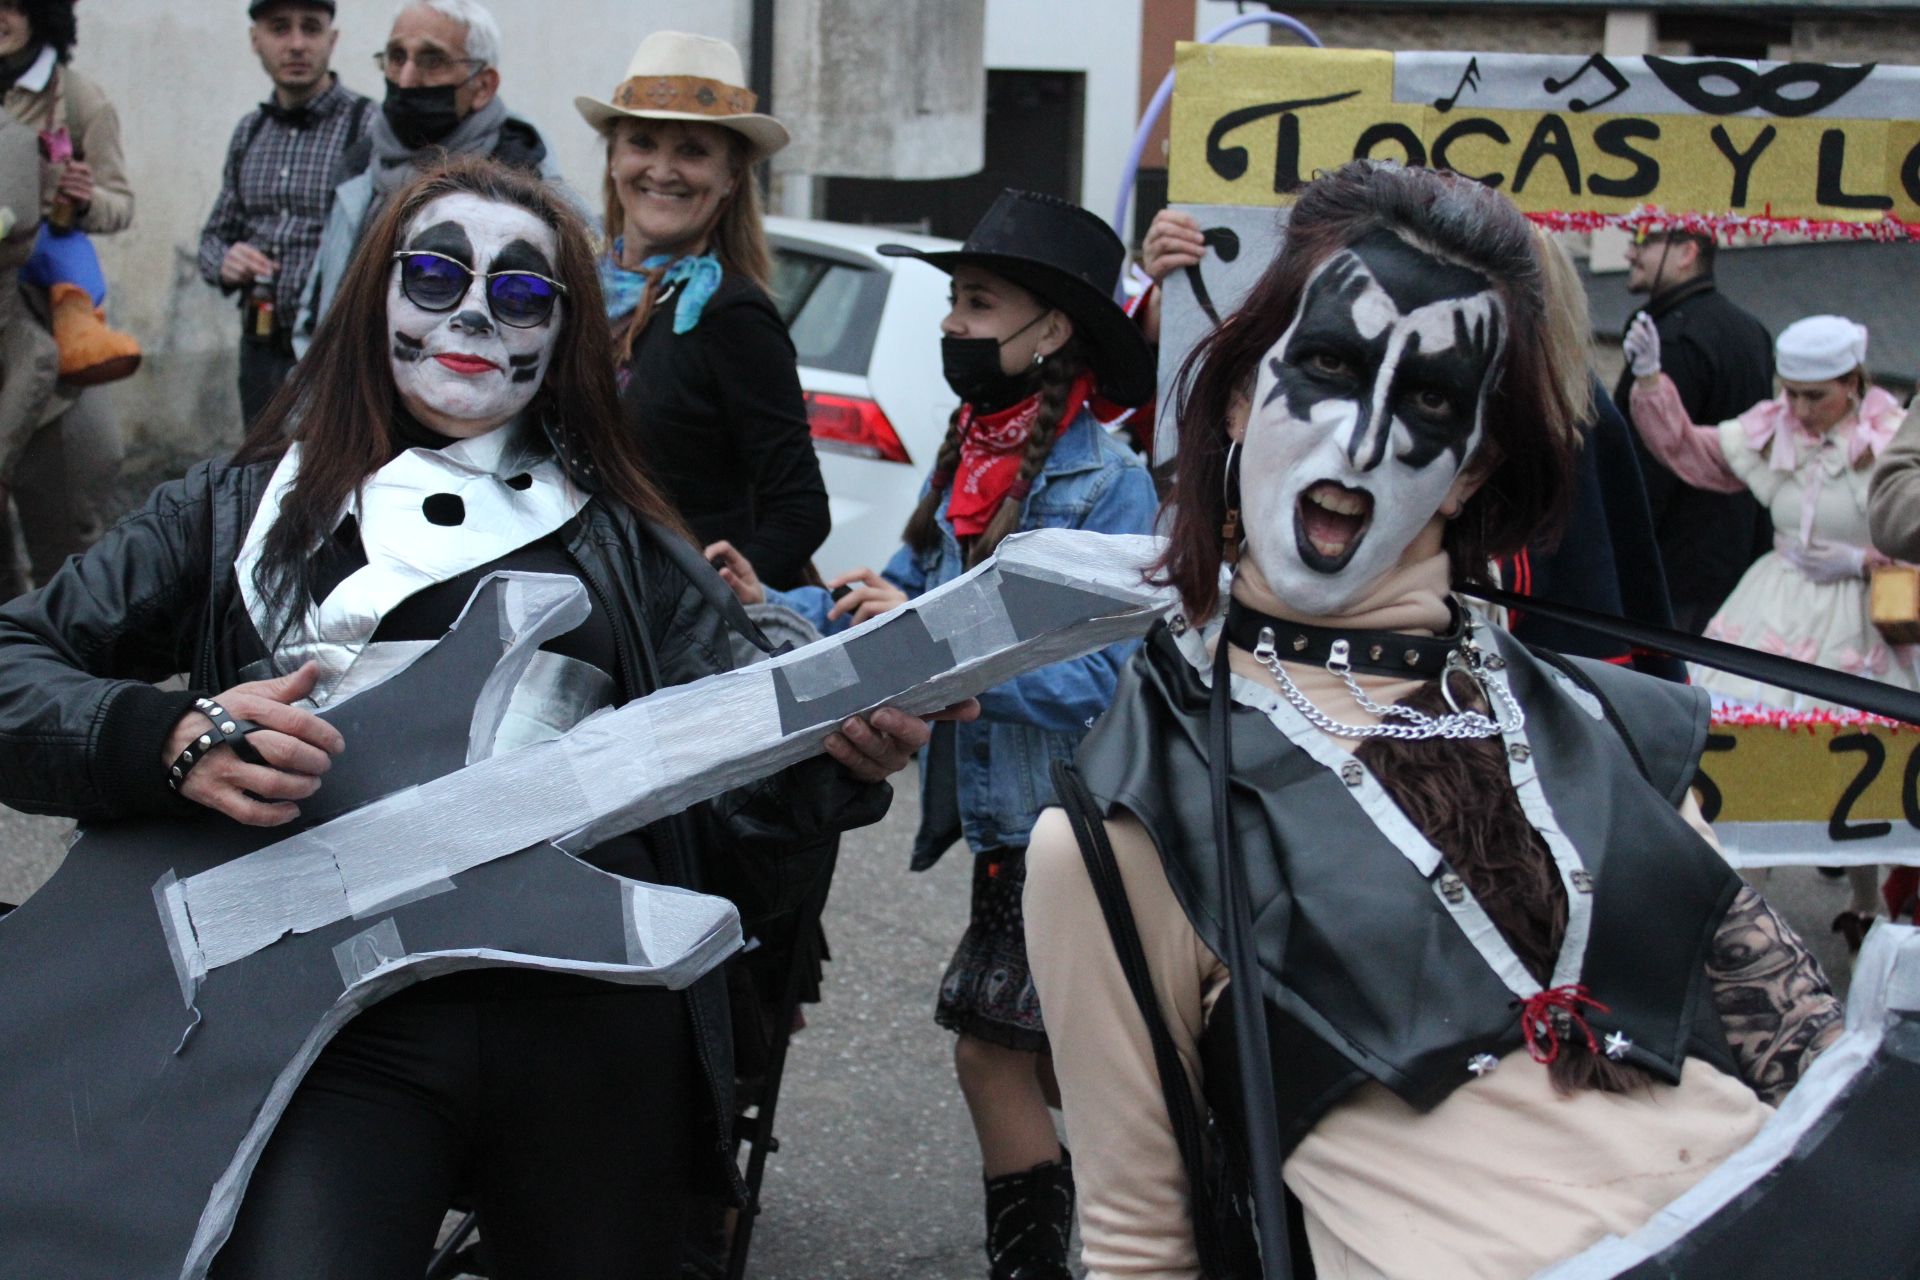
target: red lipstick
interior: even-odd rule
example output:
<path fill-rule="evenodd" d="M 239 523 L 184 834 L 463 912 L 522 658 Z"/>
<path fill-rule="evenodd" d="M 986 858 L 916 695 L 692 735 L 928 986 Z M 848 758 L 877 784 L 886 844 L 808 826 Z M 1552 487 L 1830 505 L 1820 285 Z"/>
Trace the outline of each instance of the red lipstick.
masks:
<path fill-rule="evenodd" d="M 477 356 L 459 353 L 437 353 L 433 358 L 452 371 L 467 376 L 473 376 L 492 371 L 498 371 L 498 366 L 492 362 Z"/>

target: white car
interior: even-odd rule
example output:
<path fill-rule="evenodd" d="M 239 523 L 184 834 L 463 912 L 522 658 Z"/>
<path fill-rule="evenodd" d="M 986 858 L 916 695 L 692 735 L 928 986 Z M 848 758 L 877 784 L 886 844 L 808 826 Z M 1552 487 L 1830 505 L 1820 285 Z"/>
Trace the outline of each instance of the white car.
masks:
<path fill-rule="evenodd" d="M 957 242 L 863 226 L 773 217 L 765 222 L 774 255 L 774 293 L 797 350 L 800 381 L 830 503 L 833 530 L 813 560 L 825 579 L 864 565 L 879 570 L 894 553 L 958 402 L 942 375 L 939 325 L 948 310 L 949 277 L 923 262 L 877 254 L 880 243 L 901 243 L 928 250 L 957 250 Z"/>

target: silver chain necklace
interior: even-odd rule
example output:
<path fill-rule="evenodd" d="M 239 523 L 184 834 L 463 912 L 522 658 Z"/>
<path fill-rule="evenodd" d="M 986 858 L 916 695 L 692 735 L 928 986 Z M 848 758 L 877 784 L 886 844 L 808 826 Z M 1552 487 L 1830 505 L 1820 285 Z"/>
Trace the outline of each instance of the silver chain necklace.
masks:
<path fill-rule="evenodd" d="M 1498 682 L 1481 678 L 1487 661 L 1468 631 L 1460 645 L 1449 654 L 1439 678 L 1442 692 L 1452 712 L 1438 716 L 1400 705 L 1381 705 L 1369 697 L 1352 675 L 1349 643 L 1344 639 L 1333 641 L 1325 667 L 1342 681 L 1360 709 L 1380 718 L 1380 723 L 1361 725 L 1343 724 L 1320 710 L 1288 676 L 1279 658 L 1272 628 L 1262 627 L 1252 655 L 1275 676 L 1284 697 L 1304 718 L 1326 734 L 1349 739 L 1389 738 L 1402 740 L 1491 738 L 1514 732 L 1525 726 L 1524 712 Z M 1451 678 L 1458 673 L 1479 687 L 1500 718 L 1496 720 L 1476 710 L 1461 708 L 1451 692 Z"/>

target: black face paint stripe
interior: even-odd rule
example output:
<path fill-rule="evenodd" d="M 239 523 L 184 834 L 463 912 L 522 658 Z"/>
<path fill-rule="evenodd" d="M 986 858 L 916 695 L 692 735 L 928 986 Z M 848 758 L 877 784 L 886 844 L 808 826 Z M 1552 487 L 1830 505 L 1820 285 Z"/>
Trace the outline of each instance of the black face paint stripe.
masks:
<path fill-rule="evenodd" d="M 1411 244 L 1390 230 L 1375 231 L 1357 242 L 1347 251 L 1359 259 L 1367 275 L 1384 291 L 1403 315 L 1435 302 L 1468 298 L 1488 291 L 1492 285 L 1482 273 L 1435 256 Z"/>
<path fill-rule="evenodd" d="M 536 369 L 525 369 L 513 373 L 510 380 L 514 384 L 523 384 L 537 381 L 540 372 Z"/>
<path fill-rule="evenodd" d="M 458 222 L 442 221 L 420 231 L 407 244 L 409 250 L 441 253 L 471 268 L 474 263 L 474 250 L 464 228 Z"/>
<path fill-rule="evenodd" d="M 516 238 L 503 247 L 489 266 L 488 271 L 516 270 L 533 272 L 551 278 L 556 276 L 556 271 L 545 253 L 526 240 Z"/>
<path fill-rule="evenodd" d="M 540 353 L 532 353 L 523 355 L 509 355 L 508 360 L 510 367 L 517 370 L 531 368 L 537 365 L 540 359 Z"/>
<path fill-rule="evenodd" d="M 1504 316 L 1483 275 L 1426 254 L 1390 233 L 1378 233 L 1333 256 L 1309 282 L 1285 349 L 1268 362 L 1274 381 L 1265 405 L 1284 395 L 1290 417 L 1308 423 L 1317 407 L 1327 401 L 1345 402 L 1355 416 L 1340 442 L 1353 469 L 1370 472 L 1387 458 L 1401 429 L 1405 443 L 1397 459 L 1417 469 L 1448 452 L 1464 463 L 1499 368 Z M 1406 322 L 1415 312 L 1449 309 L 1453 344 L 1431 352 L 1423 350 L 1421 331 Z M 1363 325 L 1359 316 L 1360 303 L 1370 292 L 1388 314 Z M 1418 397 L 1437 390 L 1447 403 L 1444 408 L 1422 409 Z M 1385 321 L 1369 338 L 1364 330 Z"/>
<path fill-rule="evenodd" d="M 394 337 L 393 358 L 402 362 L 411 363 L 417 362 L 424 358 L 424 341 L 395 330 Z"/>

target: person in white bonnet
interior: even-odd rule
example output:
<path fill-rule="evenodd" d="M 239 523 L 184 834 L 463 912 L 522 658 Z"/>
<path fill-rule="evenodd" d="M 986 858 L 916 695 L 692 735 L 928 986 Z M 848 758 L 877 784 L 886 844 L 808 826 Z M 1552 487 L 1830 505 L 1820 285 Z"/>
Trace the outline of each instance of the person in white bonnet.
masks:
<path fill-rule="evenodd" d="M 1866 367 L 1868 330 L 1843 316 L 1817 315 L 1796 321 L 1781 332 L 1774 346 L 1780 394 L 1715 427 L 1697 427 L 1688 419 L 1670 380 L 1660 372 L 1659 335 L 1643 315 L 1630 329 L 1624 347 L 1636 380 L 1630 399 L 1634 424 L 1652 452 L 1691 485 L 1728 492 L 1747 487 L 1768 508 L 1774 528 L 1774 551 L 1754 563 L 1707 627 L 1708 636 L 1910 688 L 1920 688 L 1920 647 L 1890 644 L 1870 621 L 1868 573 L 1890 560 L 1870 543 L 1867 514 L 1869 479 L 1905 416 L 1894 396 L 1871 383 Z M 1695 666 L 1692 678 L 1719 698 L 1790 710 L 1828 710 L 1828 704 L 1717 670 Z M 1851 902 L 1833 923 L 1854 951 L 1878 910 L 1878 868 L 1850 867 Z"/>

